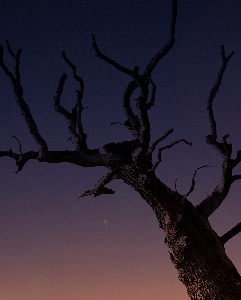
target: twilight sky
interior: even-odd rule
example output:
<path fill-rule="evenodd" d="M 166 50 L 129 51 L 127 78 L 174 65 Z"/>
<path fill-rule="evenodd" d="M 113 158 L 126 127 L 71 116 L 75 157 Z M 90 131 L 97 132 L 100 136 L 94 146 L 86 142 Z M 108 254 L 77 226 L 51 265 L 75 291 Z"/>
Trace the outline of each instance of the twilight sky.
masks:
<path fill-rule="evenodd" d="M 0 300 L 188 300 L 185 288 L 178 279 L 177 272 L 169 259 L 168 249 L 164 245 L 164 234 L 160 229 L 152 211 L 136 192 L 118 180 L 109 184 L 117 193 L 109 196 L 78 198 L 85 190 L 93 188 L 94 184 L 106 172 L 104 168 L 83 168 L 66 164 L 52 165 L 30 161 L 19 174 L 15 174 L 15 162 L 8 158 L 0 158 Z M 52 150 L 72 149 L 65 120 L 53 110 L 53 99 L 60 76 L 64 72 L 69 74 L 62 99 L 63 106 L 70 109 L 74 105 L 76 84 L 72 79 L 70 70 L 61 57 L 62 49 L 77 67 L 78 73 L 85 82 L 84 106 L 88 106 L 83 115 L 84 128 L 88 135 L 89 147 L 98 148 L 111 141 L 120 141 L 130 138 L 130 133 L 120 125 L 111 126 L 110 122 L 125 121 L 122 109 L 122 95 L 130 78 L 94 56 L 91 44 L 91 34 L 95 33 L 100 50 L 131 70 L 137 64 L 142 71 L 153 55 L 167 42 L 171 12 L 171 0 L 126 0 L 118 1 L 92 0 L 86 1 L 68 0 L 9 0 L 1 2 L 0 19 L 0 41 L 3 45 L 6 37 L 15 51 L 22 47 L 21 64 L 21 75 L 24 94 L 41 133 Z M 196 205 L 216 186 L 220 176 L 221 157 L 205 144 L 205 137 L 209 132 L 206 109 L 206 101 L 221 62 L 219 47 L 224 43 L 227 54 L 234 50 L 235 54 L 230 62 L 214 106 L 219 136 L 229 133 L 235 151 L 241 148 L 240 128 L 241 98 L 241 2 L 237 0 L 183 0 L 179 0 L 176 43 L 171 52 L 159 63 L 152 76 L 157 86 L 156 103 L 150 114 L 153 141 L 172 127 L 175 132 L 167 139 L 166 144 L 182 137 L 193 142 L 192 148 L 182 143 L 163 153 L 163 160 L 157 171 L 158 176 L 172 189 L 177 178 L 177 190 L 184 195 L 189 189 L 194 170 L 203 165 L 212 165 L 198 172 L 195 191 L 188 198 Z M 12 136 L 18 137 L 21 142 L 23 151 L 38 149 L 28 132 L 14 99 L 11 84 L 5 74 L 0 69 L 0 149 L 18 151 L 18 143 Z M 217 233 L 222 235 L 241 220 L 240 190 L 241 184 L 236 182 L 224 204 L 211 216 L 210 221 Z M 227 253 L 241 273 L 241 233 L 226 244 Z M 10 56 L 5 52 L 5 58 L 9 68 L 14 66 Z M 241 172 L 240 166 L 236 171 Z"/>

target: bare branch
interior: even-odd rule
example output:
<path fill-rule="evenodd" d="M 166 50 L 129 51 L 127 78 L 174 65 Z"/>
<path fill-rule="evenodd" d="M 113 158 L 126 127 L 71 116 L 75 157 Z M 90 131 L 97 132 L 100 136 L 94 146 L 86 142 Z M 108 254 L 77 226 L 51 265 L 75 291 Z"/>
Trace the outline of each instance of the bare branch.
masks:
<path fill-rule="evenodd" d="M 20 48 L 17 52 L 17 54 L 14 53 L 11 48 L 9 41 L 6 38 L 5 42 L 6 40 L 7 49 L 10 54 L 15 60 L 15 78 L 20 84 L 20 74 L 19 70 L 20 62 L 20 56 L 22 52 L 22 51 Z M 13 81 L 13 77 L 9 76 L 11 74 L 8 75 Z"/>
<path fill-rule="evenodd" d="M 60 101 L 60 100 L 62 93 L 65 81 L 67 79 L 67 75 L 64 73 L 63 73 L 59 81 L 58 88 L 57 86 L 56 96 L 54 96 L 55 103 L 54 104 L 54 109 L 61 114 L 69 121 L 71 121 L 71 113 L 66 110 L 66 109 L 61 106 Z"/>
<path fill-rule="evenodd" d="M 140 124 L 138 118 L 133 112 L 131 105 L 130 106 L 131 97 L 133 93 L 136 89 L 138 86 L 136 82 L 137 81 L 131 81 L 128 85 L 125 92 L 124 91 L 123 100 L 123 108 L 127 118 L 127 121 L 125 121 L 124 125 L 131 131 L 134 137 L 138 138 L 139 136 Z"/>
<path fill-rule="evenodd" d="M 19 145 L 19 150 L 21 155 L 22 155 L 22 151 L 21 144 L 19 140 L 16 136 L 11 136 L 13 137 L 18 141 Z"/>
<path fill-rule="evenodd" d="M 38 159 L 39 153 L 37 152 L 32 151 L 24 153 L 24 155 L 20 150 L 20 154 L 14 153 L 11 149 L 8 151 L 0 151 L 0 157 L 8 157 L 13 158 L 16 162 L 17 167 L 17 171 L 14 173 L 17 173 L 22 170 L 26 162 L 31 159 Z"/>
<path fill-rule="evenodd" d="M 20 83 L 20 69 L 19 71 L 20 63 L 20 56 L 22 52 L 22 51 L 23 50 L 19 49 L 16 55 L 15 71 L 15 76 L 17 81 Z"/>
<path fill-rule="evenodd" d="M 224 47 L 222 44 L 220 47 L 222 60 L 222 64 L 219 70 L 216 81 L 213 86 L 210 93 L 207 103 L 207 108 L 211 130 L 211 136 L 213 141 L 216 141 L 217 137 L 217 133 L 216 124 L 213 112 L 213 101 L 219 89 L 222 82 L 223 75 L 227 66 L 228 62 L 231 58 L 233 56 L 234 52 L 230 52 L 232 53 L 226 57 Z M 214 145 L 217 146 L 219 145 Z"/>
<path fill-rule="evenodd" d="M 147 66 L 145 70 L 142 75 L 142 77 L 144 80 L 148 78 L 151 74 L 154 69 L 160 60 L 170 51 L 173 46 L 175 42 L 175 27 L 177 15 L 177 0 L 172 0 L 172 18 L 170 26 L 170 34 L 169 39 L 166 45 L 152 58 L 150 62 Z"/>
<path fill-rule="evenodd" d="M 69 131 L 74 140 L 77 149 L 87 150 L 86 140 L 87 136 L 84 132 L 82 124 L 82 117 L 81 119 L 83 108 L 82 103 L 84 87 L 84 83 L 82 77 L 78 76 L 76 71 L 76 67 L 67 57 L 65 51 L 63 51 L 62 56 L 65 61 L 71 68 L 73 72 L 73 76 L 75 80 L 79 82 L 80 88 L 76 92 L 77 100 L 75 105 L 73 108 L 71 113 L 64 108 L 60 103 L 60 100 L 67 75 L 63 73 L 60 79 L 56 93 L 56 95 L 54 98 L 55 102 L 54 106 L 55 110 L 61 114 L 67 119 Z"/>
<path fill-rule="evenodd" d="M 241 175 L 233 175 L 232 178 L 232 183 L 237 180 L 241 179 Z"/>
<path fill-rule="evenodd" d="M 111 189 L 104 186 L 111 181 L 115 178 L 116 178 L 116 172 L 110 171 L 96 184 L 94 189 L 92 190 L 88 190 L 82 194 L 79 198 L 82 197 L 92 195 L 94 195 L 94 197 L 99 196 L 102 194 L 113 194 L 116 192 Z"/>
<path fill-rule="evenodd" d="M 111 60 L 107 58 L 106 61 L 113 65 L 118 69 L 130 75 L 135 79 L 129 83 L 124 94 L 123 105 L 127 120 L 124 124 L 132 133 L 134 137 L 140 139 L 142 145 L 140 149 L 137 149 L 134 157 L 136 162 L 140 166 L 144 158 L 150 161 L 150 154 L 147 158 L 148 151 L 150 140 L 150 125 L 147 110 L 151 108 L 154 104 L 155 98 L 156 87 L 150 77 L 151 73 L 157 64 L 160 59 L 171 49 L 174 44 L 175 27 L 177 11 L 177 0 L 172 0 L 172 16 L 170 37 L 168 43 L 156 54 L 148 65 L 144 72 L 140 77 L 139 72 L 139 68 L 136 66 L 132 72 L 120 66 Z M 133 113 L 130 103 L 130 100 L 133 93 L 139 85 L 140 90 L 140 94 L 136 102 L 137 116 Z M 96 43 L 95 39 L 93 38 L 94 43 L 93 44 L 94 47 L 98 56 L 102 55 L 99 50 Z M 149 93 L 148 86 L 150 82 L 152 86 L 151 98 L 149 102 L 147 102 Z M 149 164 L 148 162 L 145 163 Z"/>
<path fill-rule="evenodd" d="M 62 151 L 48 151 L 46 155 L 44 156 L 42 161 L 48 163 L 61 163 L 65 162 L 73 164 L 84 167 L 91 167 L 102 166 L 106 167 L 110 169 L 125 163 L 129 162 L 128 160 L 115 153 L 110 153 L 106 152 L 104 153 L 100 153 L 99 149 L 95 149 L 91 150 L 88 149 L 88 151 L 83 151 L 78 150 L 70 151 L 66 150 Z M 30 160 L 33 159 L 39 160 L 39 153 L 35 151 L 31 151 L 24 153 L 20 154 L 14 153 L 11 149 L 7 151 L 0 151 L 0 157 L 9 157 L 15 160 L 18 167 L 18 171 L 21 171 L 26 163 Z M 112 174 L 114 175 L 114 171 Z"/>
<path fill-rule="evenodd" d="M 99 187 L 101 188 L 90 190 L 88 190 L 82 194 L 83 195 L 79 196 L 79 198 L 82 197 L 92 195 L 94 195 L 94 197 L 101 196 L 99 195 L 106 194 L 113 194 L 116 192 L 111 189 L 104 186 Z"/>
<path fill-rule="evenodd" d="M 67 57 L 65 51 L 62 51 L 62 56 L 67 64 L 70 66 L 73 72 L 73 77 L 79 82 L 80 86 L 80 92 L 82 96 L 83 94 L 84 88 L 84 84 L 83 79 L 79 76 L 77 75 L 76 71 L 76 67 Z"/>
<path fill-rule="evenodd" d="M 15 58 L 16 56 L 12 50 L 9 42 L 6 38 L 5 40 L 7 47 L 8 50 L 12 57 Z"/>
<path fill-rule="evenodd" d="M 207 218 L 220 206 L 226 197 L 230 189 L 230 187 L 233 181 L 232 180 L 232 170 L 230 166 L 230 160 L 228 156 L 223 162 L 222 167 L 222 176 L 220 180 L 220 181 L 211 194 L 200 203 L 197 207 Z"/>
<path fill-rule="evenodd" d="M 57 106 L 60 105 L 60 100 L 63 90 L 64 85 L 67 78 L 67 75 L 64 73 L 63 73 L 59 81 L 59 84 L 57 88 L 56 95 L 54 98 L 55 102 L 56 107 Z"/>
<path fill-rule="evenodd" d="M 7 67 L 4 62 L 3 57 L 3 48 L 1 44 L 0 47 L 0 65 L 5 73 L 11 80 L 13 87 L 16 101 L 21 110 L 21 112 L 24 118 L 30 132 L 36 142 L 39 146 L 39 154 L 38 159 L 42 161 L 44 154 L 45 156 L 48 151 L 47 142 L 43 139 L 39 132 L 31 113 L 29 108 L 23 97 L 23 89 L 20 80 L 20 75 L 19 71 L 20 61 L 21 49 L 19 49 L 16 55 L 15 55 L 11 49 L 9 42 L 7 40 L 7 47 L 11 55 L 14 56 L 15 60 L 15 77 L 13 74 Z"/>
<path fill-rule="evenodd" d="M 120 71 L 133 77 L 135 79 L 129 83 L 124 94 L 123 101 L 124 112 L 125 112 L 127 119 L 124 124 L 132 133 L 135 138 L 139 139 L 141 143 L 141 147 L 135 151 L 133 158 L 137 166 L 144 166 L 144 160 L 147 165 L 151 164 L 149 152 L 148 152 L 150 140 L 150 125 L 147 112 L 154 104 L 155 99 L 156 87 L 150 77 L 152 71 L 155 67 L 160 59 L 171 49 L 174 44 L 175 27 L 177 11 L 177 0 L 172 0 L 172 19 L 170 29 L 170 37 L 168 42 L 153 58 L 142 75 L 139 74 L 139 67 L 135 65 L 133 71 L 122 66 L 102 53 L 99 49 L 94 35 L 92 35 L 92 44 L 96 53 L 96 55 L 110 64 Z M 140 92 L 139 96 L 136 100 L 136 104 L 137 116 L 133 112 L 130 104 L 131 96 L 138 86 L 140 88 Z M 151 97 L 149 102 L 147 102 L 149 92 L 148 85 L 152 85 Z"/>
<path fill-rule="evenodd" d="M 144 157 L 146 157 L 147 152 L 149 147 L 150 139 L 150 125 L 149 118 L 147 112 L 146 104 L 148 96 L 148 91 L 147 84 L 142 82 L 142 78 L 138 78 L 137 83 L 139 83 L 140 90 L 140 94 L 139 96 L 136 100 L 136 105 L 137 115 L 139 122 L 138 122 L 140 126 L 138 137 L 141 143 L 141 146 L 136 153 L 134 157 L 136 163 L 140 166 L 143 161 Z"/>
<path fill-rule="evenodd" d="M 102 59 L 120 71 L 129 75 L 133 77 L 136 80 L 131 81 L 128 85 L 124 94 L 123 99 L 123 106 L 125 114 L 126 114 L 127 120 L 124 124 L 132 133 L 135 137 L 139 137 L 139 134 L 140 126 L 138 118 L 133 112 L 130 104 L 130 100 L 131 96 L 138 86 L 138 80 L 141 77 L 137 75 L 138 71 L 136 67 L 132 70 L 126 68 L 122 66 L 102 53 L 99 49 L 94 35 L 92 35 L 92 44 L 95 51 L 96 52 L 96 56 Z"/>
<path fill-rule="evenodd" d="M 7 76 L 11 79 L 12 83 L 13 83 L 15 79 L 13 75 L 9 70 L 5 64 L 3 58 L 3 52 L 4 48 L 1 44 L 0 46 L 0 65 Z"/>
<path fill-rule="evenodd" d="M 152 86 L 151 97 L 149 101 L 146 105 L 146 109 L 148 110 L 151 109 L 152 105 L 153 107 L 155 102 L 156 86 L 152 80 L 150 76 L 148 79 L 148 84 L 149 82 Z"/>
<path fill-rule="evenodd" d="M 229 240 L 240 232 L 241 232 L 241 222 L 239 223 L 226 233 L 222 236 L 220 238 L 224 245 L 228 240 Z"/>
<path fill-rule="evenodd" d="M 192 184 L 189 190 L 186 195 L 183 196 L 183 198 L 187 198 L 187 196 L 191 194 L 194 190 L 195 184 L 195 177 L 197 173 L 197 171 L 201 169 L 201 168 L 210 167 L 212 166 L 205 165 L 203 166 L 202 166 L 196 169 L 193 176 L 192 180 Z"/>
<path fill-rule="evenodd" d="M 164 150 L 168 148 L 170 148 L 177 144 L 181 142 L 183 142 L 190 146 L 192 146 L 192 143 L 187 141 L 188 140 L 182 139 L 178 139 L 178 140 L 170 144 L 160 148 L 159 151 L 159 153 Z"/>
<path fill-rule="evenodd" d="M 236 178 L 233 178 L 232 174 L 232 170 L 237 164 L 240 160 L 238 153 L 236 159 L 234 160 L 231 159 L 232 151 L 232 144 L 227 142 L 227 138 L 230 136 L 227 134 L 222 138 L 221 142 L 217 141 L 217 133 L 216 122 L 214 117 L 213 108 L 213 102 L 222 82 L 222 79 L 228 63 L 235 52 L 231 52 L 228 56 L 226 56 L 224 47 L 222 44 L 220 47 L 221 56 L 222 60 L 222 64 L 217 75 L 217 78 L 211 90 L 207 103 L 207 108 L 209 119 L 211 134 L 206 137 L 206 142 L 216 150 L 220 153 L 223 158 L 222 171 L 222 175 L 221 179 L 219 183 L 211 194 L 198 205 L 198 207 L 207 218 L 219 207 L 226 197 L 229 191 L 231 185 Z"/>
<path fill-rule="evenodd" d="M 108 63 L 113 66 L 120 71 L 127 74 L 131 76 L 133 75 L 133 71 L 128 69 L 124 67 L 119 64 L 102 53 L 99 49 L 97 45 L 97 43 L 94 34 L 92 34 L 92 45 L 96 53 L 96 56 L 102 59 Z"/>
<path fill-rule="evenodd" d="M 238 150 L 236 156 L 236 158 L 234 159 L 232 159 L 231 164 L 232 168 L 235 168 L 241 160 L 241 150 Z"/>
<path fill-rule="evenodd" d="M 158 161 L 155 163 L 150 171 L 154 171 L 158 166 L 161 161 L 162 161 L 161 154 L 163 150 L 170 148 L 177 144 L 181 142 L 183 142 L 190 146 L 192 146 L 192 143 L 187 141 L 188 140 L 182 139 L 180 139 L 170 144 L 163 147 L 159 148 L 158 153 Z"/>
<path fill-rule="evenodd" d="M 0 151 L 0 157 L 8 157 L 12 158 L 17 161 L 19 159 L 20 155 L 16 153 L 13 152 L 11 148 L 7 151 Z"/>
<path fill-rule="evenodd" d="M 161 137 L 155 141 L 152 145 L 149 150 L 150 153 L 151 151 L 151 153 L 155 151 L 156 147 L 158 144 L 159 143 L 165 139 L 174 131 L 172 127 L 171 129 L 170 129 Z"/>

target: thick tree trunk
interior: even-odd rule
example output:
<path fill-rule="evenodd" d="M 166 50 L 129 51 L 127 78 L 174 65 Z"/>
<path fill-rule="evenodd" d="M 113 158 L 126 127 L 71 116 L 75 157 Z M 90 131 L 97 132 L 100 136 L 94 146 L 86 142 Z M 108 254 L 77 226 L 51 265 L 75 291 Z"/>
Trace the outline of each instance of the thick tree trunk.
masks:
<path fill-rule="evenodd" d="M 161 227 L 166 233 L 165 242 L 170 250 L 170 257 L 178 272 L 180 281 L 186 286 L 189 297 L 193 300 L 241 300 L 241 277 L 233 264 L 226 254 L 223 244 L 218 236 L 212 228 L 207 219 L 187 200 L 177 193 L 172 191 L 156 178 L 154 174 L 147 175 L 139 174 L 132 169 L 125 169 L 121 175 L 122 179 L 129 185 L 130 185 L 144 198 L 154 211 Z"/>
<path fill-rule="evenodd" d="M 187 207 L 181 219 L 174 224 L 167 233 L 166 242 L 171 251 L 171 259 L 179 273 L 179 278 L 184 284 L 191 299 L 209 300 L 213 299 L 218 300 L 236 300 L 241 299 L 241 278 L 233 264 L 227 256 L 223 245 L 216 233 L 212 229 L 207 220 L 188 202 Z"/>

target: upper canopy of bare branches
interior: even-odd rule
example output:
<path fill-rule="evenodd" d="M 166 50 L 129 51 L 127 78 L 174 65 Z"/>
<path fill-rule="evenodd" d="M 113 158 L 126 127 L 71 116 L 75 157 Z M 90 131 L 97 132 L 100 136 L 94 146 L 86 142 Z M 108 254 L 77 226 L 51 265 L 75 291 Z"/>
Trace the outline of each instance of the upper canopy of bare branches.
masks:
<path fill-rule="evenodd" d="M 162 146 L 158 149 L 158 160 L 153 163 L 153 154 L 159 144 L 172 134 L 172 128 L 158 138 L 150 145 L 150 125 L 148 113 L 155 103 L 156 93 L 156 86 L 151 77 L 153 71 L 159 62 L 173 47 L 175 40 L 175 31 L 177 12 L 177 0 L 172 0 L 172 16 L 170 24 L 170 34 L 167 42 L 151 59 L 141 74 L 138 66 L 133 66 L 133 69 L 128 69 L 104 54 L 100 49 L 93 34 L 92 43 L 96 56 L 128 76 L 130 80 L 123 94 L 123 108 L 126 119 L 122 124 L 132 133 L 133 139 L 129 141 L 121 141 L 117 143 L 110 143 L 99 149 L 89 149 L 87 143 L 87 136 L 83 127 L 82 120 L 84 92 L 84 81 L 77 73 L 77 68 L 64 51 L 62 53 L 63 60 L 72 70 L 73 79 L 78 82 L 79 87 L 76 91 L 76 101 L 70 112 L 61 105 L 61 98 L 67 76 L 65 72 L 61 75 L 54 100 L 54 109 L 67 120 L 71 140 L 76 147 L 73 151 L 50 151 L 46 142 L 40 133 L 27 104 L 24 100 L 20 74 L 20 62 L 21 48 L 15 54 L 7 40 L 6 42 L 7 52 L 11 55 L 15 63 L 14 73 L 6 65 L 4 59 L 4 47 L 0 44 L 0 67 L 12 82 L 15 98 L 28 127 L 30 133 L 38 145 L 38 151 L 31 151 L 23 153 L 20 145 L 20 153 L 14 153 L 11 149 L 7 151 L 0 151 L 0 156 L 7 156 L 15 160 L 19 172 L 30 159 L 51 163 L 67 162 L 82 166 L 105 166 L 110 170 L 94 188 L 84 193 L 83 196 L 92 194 L 96 196 L 106 193 L 111 195 L 114 191 L 104 186 L 114 178 L 118 178 L 119 171 L 125 166 L 131 167 L 145 178 L 149 176 L 155 176 L 155 170 L 162 160 L 162 152 L 181 142 L 191 145 L 189 141 L 182 138 Z M 234 52 L 226 56 L 224 46 L 221 46 L 221 55 L 222 63 L 215 82 L 209 96 L 207 103 L 207 110 L 209 118 L 211 132 L 206 139 L 207 143 L 220 153 L 223 159 L 221 180 L 211 194 L 198 205 L 198 209 L 208 218 L 220 205 L 226 197 L 232 183 L 236 180 L 241 179 L 241 175 L 233 175 L 232 171 L 241 160 L 241 151 L 237 152 L 236 157 L 232 159 L 232 146 L 228 141 L 228 133 L 219 141 L 213 109 L 213 102 L 218 91 L 227 65 Z M 224 242 L 241 228 L 239 226 L 222 238 Z M 185 196 L 180 196 L 185 198 L 194 190 L 196 170 L 192 181 L 191 188 Z M 135 101 L 135 111 L 131 103 L 133 94 L 137 89 L 139 93 Z"/>

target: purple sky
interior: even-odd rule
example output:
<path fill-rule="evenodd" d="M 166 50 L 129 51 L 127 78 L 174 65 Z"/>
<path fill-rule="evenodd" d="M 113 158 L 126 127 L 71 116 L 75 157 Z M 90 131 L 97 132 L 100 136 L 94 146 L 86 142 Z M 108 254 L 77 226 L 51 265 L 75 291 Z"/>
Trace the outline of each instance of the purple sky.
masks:
<path fill-rule="evenodd" d="M 177 272 L 169 259 L 168 249 L 164 245 L 164 234 L 159 228 L 153 212 L 137 193 L 119 181 L 113 181 L 110 185 L 117 193 L 109 196 L 78 198 L 85 190 L 91 189 L 106 171 L 102 168 L 89 169 L 66 164 L 52 165 L 30 161 L 17 176 L 15 162 L 7 158 L 0 158 L 0 300 L 124 300 L 188 300 L 186 290 L 177 277 Z M 132 69 L 137 64 L 142 71 L 153 55 L 167 42 L 171 12 L 171 0 L 145 1 L 135 0 L 109 1 L 101 0 L 79 1 L 75 0 L 21 1 L 8 0 L 1 3 L 0 18 L 0 41 L 3 45 L 6 37 L 15 51 L 22 47 L 21 64 L 21 78 L 25 97 L 41 133 L 46 140 L 51 150 L 73 149 L 64 119 L 53 110 L 53 99 L 61 73 L 66 72 L 68 77 L 62 99 L 63 105 L 70 110 L 74 106 L 76 84 L 61 56 L 62 49 L 77 67 L 77 71 L 86 84 L 83 105 L 88 107 L 83 114 L 83 126 L 88 135 L 88 147 L 98 148 L 111 141 L 121 141 L 130 138 L 130 133 L 120 125 L 111 126 L 110 122 L 125 121 L 122 106 L 122 95 L 130 78 L 97 58 L 91 46 L 91 34 L 94 33 L 100 49 L 125 67 Z M 220 175 L 221 157 L 205 144 L 205 136 L 210 133 L 207 120 L 206 101 L 221 62 L 219 46 L 223 43 L 228 54 L 234 49 L 235 53 L 229 64 L 214 107 L 219 137 L 229 133 L 235 151 L 241 148 L 240 128 L 241 98 L 241 4 L 239 0 L 217 0 L 211 1 L 179 0 L 176 43 L 173 49 L 159 64 L 152 76 L 157 86 L 156 103 L 150 114 L 153 141 L 171 128 L 175 130 L 166 143 L 182 138 L 193 142 L 192 148 L 182 143 L 163 153 L 163 161 L 157 170 L 158 175 L 172 190 L 177 178 L 177 190 L 184 195 L 189 190 L 194 170 L 203 165 L 212 165 L 197 174 L 195 191 L 188 197 L 196 205 L 217 185 Z M 12 136 L 18 137 L 21 142 L 23 151 L 37 150 L 14 100 L 11 84 L 0 69 L 0 149 L 18 151 L 18 143 Z M 240 186 L 238 181 L 232 188 L 226 202 L 209 218 L 214 229 L 221 235 L 241 221 Z M 227 253 L 241 273 L 241 233 L 226 244 Z M 9 54 L 5 52 L 5 58 L 9 68 L 14 67 Z M 240 175 L 241 167 L 235 171 Z"/>

